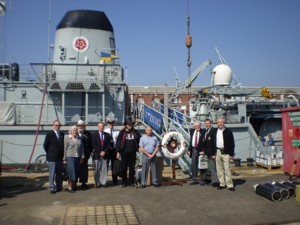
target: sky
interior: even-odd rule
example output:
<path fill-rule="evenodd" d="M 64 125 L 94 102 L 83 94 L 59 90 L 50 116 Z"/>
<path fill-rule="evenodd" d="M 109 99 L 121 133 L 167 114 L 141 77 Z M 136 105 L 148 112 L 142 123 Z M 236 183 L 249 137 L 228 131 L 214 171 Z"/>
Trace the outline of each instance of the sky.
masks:
<path fill-rule="evenodd" d="M 300 0 L 294 0 L 51 0 L 50 35 L 48 35 L 49 13 L 49 0 L 6 0 L 7 6 L 6 17 L 0 17 L 0 30 L 2 39 L 1 58 L 0 62 L 16 62 L 20 64 L 39 63 L 48 63 L 48 37 L 50 37 L 50 43 L 54 43 L 55 31 L 57 25 L 67 11 L 78 9 L 91 9 L 105 12 L 112 24 L 121 64 L 128 72 L 127 83 L 132 86 L 150 86 L 165 85 L 174 86 L 176 75 L 182 83 L 188 78 L 187 56 L 187 48 L 185 44 L 185 38 L 187 34 L 187 14 L 191 17 L 190 31 L 193 41 L 191 49 L 191 73 L 205 61 L 209 59 L 213 62 L 210 67 L 200 74 L 192 86 L 209 86 L 211 82 L 211 70 L 220 63 L 214 47 L 216 46 L 243 86 L 292 87 L 300 87 Z"/>

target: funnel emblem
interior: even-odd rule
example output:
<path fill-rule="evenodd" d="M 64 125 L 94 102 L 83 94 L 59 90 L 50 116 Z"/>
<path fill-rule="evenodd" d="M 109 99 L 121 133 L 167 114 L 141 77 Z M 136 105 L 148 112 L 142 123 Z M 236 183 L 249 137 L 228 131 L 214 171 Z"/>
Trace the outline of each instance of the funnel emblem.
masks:
<path fill-rule="evenodd" d="M 77 36 L 79 37 L 74 38 L 72 45 L 75 50 L 79 52 L 83 52 L 87 50 L 89 46 L 89 42 L 88 42 L 87 38 L 86 38 L 82 36 Z"/>

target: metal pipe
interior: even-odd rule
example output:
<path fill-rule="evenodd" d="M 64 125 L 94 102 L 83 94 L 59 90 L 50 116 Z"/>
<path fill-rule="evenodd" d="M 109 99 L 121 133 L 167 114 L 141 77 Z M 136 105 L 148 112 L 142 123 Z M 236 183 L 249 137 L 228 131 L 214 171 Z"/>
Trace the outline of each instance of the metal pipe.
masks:
<path fill-rule="evenodd" d="M 255 193 L 268 199 L 272 201 L 277 202 L 281 200 L 282 198 L 281 193 L 273 188 L 268 187 L 263 184 L 256 184 L 255 186 L 254 184 L 254 189 Z"/>
<path fill-rule="evenodd" d="M 295 190 L 296 189 L 292 187 L 278 182 L 273 182 L 272 184 L 274 185 L 288 190 L 290 198 L 291 197 L 295 197 L 295 192 L 296 194 Z"/>
<path fill-rule="evenodd" d="M 281 193 L 282 199 L 288 199 L 289 197 L 289 191 L 286 189 L 276 186 L 271 183 L 265 183 L 264 185 L 268 187 L 273 188 L 275 190 L 277 190 Z"/>
<path fill-rule="evenodd" d="M 275 184 L 279 183 L 277 184 L 281 184 L 285 186 L 286 186 L 290 193 L 290 197 L 295 197 L 296 195 L 296 185 L 290 182 L 283 181 L 282 183 L 275 182 L 277 183 Z"/>

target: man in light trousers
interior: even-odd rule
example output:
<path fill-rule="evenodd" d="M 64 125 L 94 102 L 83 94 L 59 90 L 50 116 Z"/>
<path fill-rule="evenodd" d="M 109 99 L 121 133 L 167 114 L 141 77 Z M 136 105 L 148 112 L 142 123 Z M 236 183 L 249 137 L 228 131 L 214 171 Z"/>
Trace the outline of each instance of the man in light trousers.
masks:
<path fill-rule="evenodd" d="M 158 140 L 157 140 L 156 136 L 154 136 L 152 132 L 152 128 L 149 126 L 145 129 L 146 134 L 142 136 L 139 143 L 141 153 L 142 152 L 143 153 L 142 158 L 142 169 L 141 184 L 141 188 L 145 188 L 147 183 L 148 174 L 149 166 L 151 166 L 152 180 L 153 186 L 155 187 L 159 187 L 159 184 L 157 179 L 156 162 L 156 154 L 158 150 L 159 146 Z"/>
<path fill-rule="evenodd" d="M 217 123 L 218 127 L 215 133 L 217 154 L 216 155 L 216 166 L 218 177 L 220 183 L 218 189 L 220 190 L 226 188 L 230 191 L 235 191 L 231 175 L 230 166 L 230 160 L 233 159 L 234 155 L 234 147 L 235 149 L 234 137 L 232 131 L 228 128 L 224 126 L 224 119 L 222 118 L 218 118 Z"/>

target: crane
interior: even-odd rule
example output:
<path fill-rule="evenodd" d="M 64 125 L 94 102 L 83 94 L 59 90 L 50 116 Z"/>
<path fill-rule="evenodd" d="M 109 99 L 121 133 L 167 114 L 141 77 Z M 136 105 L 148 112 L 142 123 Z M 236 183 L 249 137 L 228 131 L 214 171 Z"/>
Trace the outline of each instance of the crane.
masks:
<path fill-rule="evenodd" d="M 189 88 L 190 88 L 193 82 L 194 82 L 201 72 L 203 72 L 211 63 L 211 61 L 209 60 L 205 61 L 191 74 L 191 76 L 186 81 L 177 86 L 176 90 L 173 92 L 169 100 L 169 103 L 173 103 L 178 96 L 184 89 Z"/>

